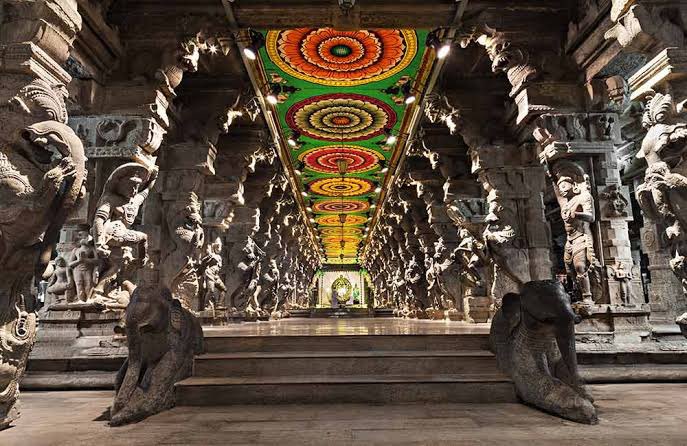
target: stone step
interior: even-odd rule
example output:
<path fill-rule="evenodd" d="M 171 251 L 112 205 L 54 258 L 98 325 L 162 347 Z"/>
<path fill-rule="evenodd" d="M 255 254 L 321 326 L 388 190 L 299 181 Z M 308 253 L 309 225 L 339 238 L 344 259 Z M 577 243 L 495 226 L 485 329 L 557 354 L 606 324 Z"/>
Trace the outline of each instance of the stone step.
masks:
<path fill-rule="evenodd" d="M 321 403 L 395 403 L 418 402 L 465 403 L 494 403 L 517 402 L 511 381 L 502 374 L 453 374 L 455 375 L 382 376 L 343 376 L 337 375 L 319 376 L 243 377 L 191 377 L 176 384 L 176 400 L 178 406 L 205 406 L 251 404 L 298 404 Z"/>
<path fill-rule="evenodd" d="M 196 356 L 194 366 L 194 377 L 228 377 L 251 376 L 257 377 L 276 376 L 333 375 L 416 375 L 470 373 L 497 373 L 495 358 L 492 353 L 484 350 L 468 350 L 464 351 L 352 351 L 324 352 L 320 351 L 304 352 L 259 352 L 213 353 Z"/>
<path fill-rule="evenodd" d="M 267 335 L 245 336 L 236 336 L 228 335 L 219 331 L 205 331 L 205 353 L 242 352 L 273 352 L 318 351 L 426 351 L 430 350 L 447 351 L 483 350 L 488 349 L 488 333 L 469 333 L 457 335 L 353 335 L 325 336 L 313 335 L 275 336 Z"/>
<path fill-rule="evenodd" d="M 687 364 L 636 364 L 632 365 L 604 364 L 580 365 L 580 375 L 587 383 L 614 383 L 653 382 L 687 382 Z"/>

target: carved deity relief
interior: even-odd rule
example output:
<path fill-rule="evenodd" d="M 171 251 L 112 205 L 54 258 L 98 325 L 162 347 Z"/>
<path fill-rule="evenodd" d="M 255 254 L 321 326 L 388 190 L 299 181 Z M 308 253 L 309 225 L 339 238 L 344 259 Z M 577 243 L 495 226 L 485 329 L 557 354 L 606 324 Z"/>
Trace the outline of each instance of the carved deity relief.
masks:
<path fill-rule="evenodd" d="M 106 304 L 121 281 L 120 274 L 125 267 L 135 264 L 139 266 L 145 265 L 148 259 L 148 238 L 145 233 L 131 229 L 138 215 L 141 206 L 154 186 L 157 176 L 157 168 L 150 168 L 141 164 L 131 162 L 117 167 L 109 176 L 104 186 L 103 192 L 98 202 L 91 230 L 96 251 L 101 261 L 98 283 L 92 291 L 100 298 L 96 299 Z"/>
<path fill-rule="evenodd" d="M 568 275 L 574 279 L 582 298 L 585 303 L 593 303 L 591 278 L 598 280 L 598 270 L 600 266 L 595 253 L 591 225 L 596 219 L 594 200 L 591 194 L 588 177 L 580 166 L 570 161 L 564 160 L 556 163 L 552 175 L 554 191 L 558 201 L 567 237 L 564 252 L 564 261 Z"/>
<path fill-rule="evenodd" d="M 644 213 L 650 218 L 665 225 L 665 235 L 668 241 L 672 258 L 669 265 L 682 282 L 683 288 L 687 289 L 687 263 L 685 259 L 687 252 L 687 164 L 687 121 L 684 111 L 676 106 L 671 96 L 655 93 L 648 101 L 643 120 L 643 124 L 647 132 L 637 157 L 645 159 L 648 165 L 645 174 L 644 183 L 637 187 L 636 193 L 637 199 Z"/>
<path fill-rule="evenodd" d="M 3 131 L 0 137 L 0 272 L 0 360 L 0 429 L 6 428 L 19 414 L 17 403 L 20 383 L 36 334 L 36 317 L 33 312 L 35 306 L 30 290 L 31 276 L 42 277 L 62 226 L 71 210 L 75 208 L 81 196 L 85 177 L 85 159 L 83 145 L 72 129 L 66 125 L 67 115 L 64 103 L 65 88 L 61 85 L 53 85 L 39 79 L 25 86 L 6 104 L 0 104 L 0 119 L 3 123 Z M 69 278 L 62 274 L 61 279 L 68 284 Z M 66 268 L 66 260 L 61 259 L 62 268 Z"/>
<path fill-rule="evenodd" d="M 224 306 L 224 296 L 227 290 L 221 278 L 221 274 L 223 263 L 221 255 L 222 247 L 221 238 L 218 237 L 213 243 L 207 245 L 205 256 L 201 259 L 199 269 L 202 280 L 201 305 L 202 309 L 211 310 Z"/>
<path fill-rule="evenodd" d="M 191 192 L 183 199 L 173 201 L 165 206 L 165 226 L 167 245 L 162 256 L 160 266 L 161 281 L 163 285 L 170 289 L 174 298 L 180 300 L 183 307 L 192 311 L 201 311 L 199 299 L 200 281 L 199 272 L 200 256 L 204 242 L 204 233 L 199 200 L 195 193 Z"/>

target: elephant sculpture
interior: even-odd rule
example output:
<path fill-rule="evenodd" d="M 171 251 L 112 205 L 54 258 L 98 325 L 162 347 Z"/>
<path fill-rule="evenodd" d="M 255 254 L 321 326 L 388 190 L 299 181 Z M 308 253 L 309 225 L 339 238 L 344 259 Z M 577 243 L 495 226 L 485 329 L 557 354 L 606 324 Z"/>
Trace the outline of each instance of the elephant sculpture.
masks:
<path fill-rule="evenodd" d="M 110 425 L 116 426 L 138 421 L 175 406 L 174 383 L 191 376 L 194 356 L 203 350 L 203 336 L 200 324 L 193 314 L 181 305 L 180 301 L 173 298 L 169 290 L 156 284 L 144 284 L 134 289 L 126 313 L 126 329 L 129 351 L 129 356 L 118 372 L 115 389 L 116 393 L 113 405 L 110 409 Z"/>
<path fill-rule="evenodd" d="M 517 395 L 523 402 L 556 415 L 579 423 L 596 424 L 598 420 L 592 397 L 585 388 L 578 374 L 575 346 L 574 324 L 580 321 L 572 309 L 570 300 L 561 283 L 554 280 L 541 280 L 524 283 L 519 293 L 508 293 L 503 297 L 502 305 L 494 316 L 490 336 L 490 342 L 497 359 L 498 367 L 513 380 Z"/>

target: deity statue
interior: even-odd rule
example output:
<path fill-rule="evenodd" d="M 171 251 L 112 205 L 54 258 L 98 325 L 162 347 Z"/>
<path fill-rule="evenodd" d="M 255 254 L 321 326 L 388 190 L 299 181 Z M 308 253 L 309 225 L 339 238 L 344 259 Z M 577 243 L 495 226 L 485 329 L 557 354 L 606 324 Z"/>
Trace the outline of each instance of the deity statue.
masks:
<path fill-rule="evenodd" d="M 144 265 L 148 261 L 147 244 L 147 234 L 131 229 L 141 206 L 151 191 L 157 178 L 158 171 L 156 167 L 150 168 L 138 163 L 126 163 L 116 168 L 106 181 L 103 192 L 98 202 L 92 229 L 95 248 L 104 265 L 98 283 L 92 291 L 102 296 L 106 296 L 109 291 L 105 289 L 116 279 L 133 247 L 138 247 L 137 260 L 138 265 Z"/>
<path fill-rule="evenodd" d="M 227 290 L 220 276 L 223 262 L 220 255 L 222 248 L 221 238 L 217 238 L 215 242 L 207 246 L 207 253 L 201 260 L 199 269 L 202 271 L 203 293 L 201 301 L 203 308 L 208 309 L 214 309 L 220 306 L 224 305 L 224 294 Z"/>
<path fill-rule="evenodd" d="M 74 286 L 74 282 L 68 266 L 67 260 L 62 256 L 57 256 L 54 262 L 54 269 L 52 274 L 49 279 L 46 291 L 50 297 L 49 304 L 56 303 L 68 303 L 73 301 L 75 293 Z"/>
<path fill-rule="evenodd" d="M 90 236 L 90 228 L 86 225 L 80 225 L 77 229 L 76 234 L 78 238 L 78 246 L 71 251 L 67 265 L 71 273 L 76 290 L 76 298 L 78 301 L 85 302 L 91 297 L 91 292 L 98 279 L 98 270 L 99 258 Z"/>
<path fill-rule="evenodd" d="M 611 267 L 611 276 L 617 280 L 619 287 L 619 296 L 623 305 L 630 305 L 632 299 L 631 282 L 633 278 L 632 272 L 630 270 L 626 270 L 623 262 L 618 260 L 617 260 L 614 266 Z"/>
<path fill-rule="evenodd" d="M 593 303 L 590 273 L 596 274 L 599 265 L 595 255 L 591 224 L 596 220 L 593 198 L 589 190 L 588 179 L 580 167 L 570 162 L 562 161 L 557 164 L 557 170 L 553 183 L 554 191 L 558 201 L 567 237 L 564 253 L 564 261 L 568 274 L 574 277 L 584 302 Z"/>

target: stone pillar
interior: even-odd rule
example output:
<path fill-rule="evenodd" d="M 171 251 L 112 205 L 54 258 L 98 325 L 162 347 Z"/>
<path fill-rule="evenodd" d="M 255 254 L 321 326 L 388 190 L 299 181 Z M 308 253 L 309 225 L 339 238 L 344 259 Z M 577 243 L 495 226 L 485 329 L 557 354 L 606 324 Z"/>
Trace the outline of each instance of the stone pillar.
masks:
<path fill-rule="evenodd" d="M 0 4 L 2 27 L 0 34 L 0 121 L 4 125 L 0 140 L 0 213 L 4 216 L 0 222 L 0 334 L 3 340 L 0 350 L 3 366 L 0 382 L 0 430 L 8 427 L 19 415 L 19 383 L 23 376 L 31 349 L 36 338 L 35 292 L 32 288 L 32 277 L 39 281 L 48 264 L 62 225 L 75 207 L 85 179 L 85 159 L 82 143 L 67 125 L 66 86 L 72 79 L 63 67 L 70 53 L 72 43 L 82 24 L 75 0 L 2 0 Z M 57 161 L 49 148 L 59 150 Z M 61 280 L 67 282 L 66 272 L 63 267 Z"/>

